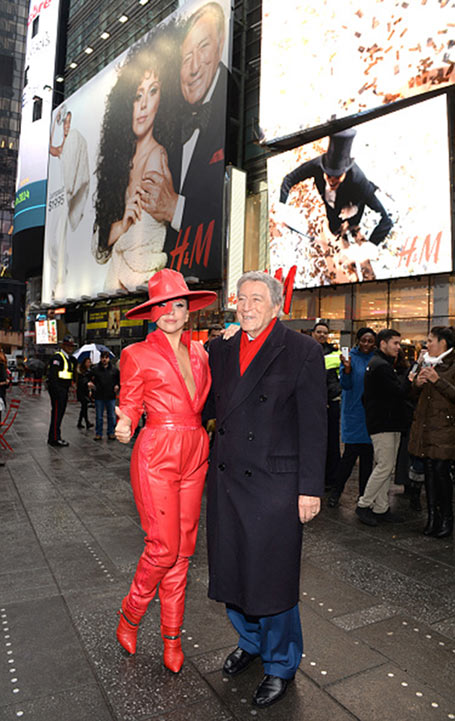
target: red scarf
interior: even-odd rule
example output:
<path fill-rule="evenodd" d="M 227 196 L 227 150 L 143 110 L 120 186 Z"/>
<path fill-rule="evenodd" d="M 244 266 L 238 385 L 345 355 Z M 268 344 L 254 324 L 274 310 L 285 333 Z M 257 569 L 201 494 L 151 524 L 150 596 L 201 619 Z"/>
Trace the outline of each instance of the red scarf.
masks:
<path fill-rule="evenodd" d="M 242 376 L 270 334 L 276 322 L 277 318 L 274 318 L 262 332 L 254 339 L 250 340 L 247 333 L 243 330 L 242 333 L 240 343 L 239 361 L 240 369 L 240 373 Z"/>

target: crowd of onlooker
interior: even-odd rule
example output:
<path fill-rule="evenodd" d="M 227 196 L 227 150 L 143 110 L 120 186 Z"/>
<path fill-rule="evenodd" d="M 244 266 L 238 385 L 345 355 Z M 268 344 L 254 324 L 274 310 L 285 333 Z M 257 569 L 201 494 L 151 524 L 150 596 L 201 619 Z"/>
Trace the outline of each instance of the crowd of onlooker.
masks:
<path fill-rule="evenodd" d="M 401 345 L 400 332 L 386 328 L 377 333 L 371 328 L 365 327 L 358 330 L 355 347 L 342 354 L 329 341 L 329 326 L 323 322 L 317 322 L 311 335 L 323 346 L 327 378 L 328 445 L 326 469 L 327 505 L 332 508 L 337 506 L 357 460 L 359 464 L 356 514 L 361 522 L 372 527 L 382 523 L 400 523 L 403 519 L 389 507 L 389 491 L 392 482 L 404 485 L 412 510 L 421 511 L 421 490 L 425 487 L 428 516 L 424 533 L 441 539 L 451 535 L 453 530 L 453 465 L 455 458 L 455 335 L 453 327 L 437 326 L 432 328 L 417 357 L 408 359 Z M 340 456 L 340 416 L 343 452 Z"/>

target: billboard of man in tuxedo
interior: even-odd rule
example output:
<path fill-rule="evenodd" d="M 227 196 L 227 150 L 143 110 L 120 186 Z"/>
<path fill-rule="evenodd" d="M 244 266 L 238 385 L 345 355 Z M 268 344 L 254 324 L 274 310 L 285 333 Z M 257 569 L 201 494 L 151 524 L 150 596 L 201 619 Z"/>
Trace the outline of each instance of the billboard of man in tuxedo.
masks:
<path fill-rule="evenodd" d="M 180 52 L 180 88 L 184 102 L 180 136 L 168 156 L 169 168 L 163 165 L 162 170 L 146 173 L 142 182 L 142 207 L 158 221 L 169 223 L 164 250 L 168 255 L 168 266 L 183 273 L 203 279 L 213 279 L 219 276 L 221 261 L 222 199 L 223 195 L 224 171 L 225 114 L 228 70 L 221 61 L 225 39 L 225 20 L 222 7 L 217 2 L 208 2 L 190 16 L 184 29 Z"/>
<path fill-rule="evenodd" d="M 285 203 L 292 187 L 301 181 L 312 177 L 325 207 L 330 230 L 335 236 L 350 229 L 354 236 L 358 234 L 361 220 L 366 206 L 380 214 L 380 220 L 367 240 L 376 245 L 382 242 L 394 224 L 376 195 L 377 186 L 367 178 L 350 154 L 356 131 L 352 128 L 330 135 L 328 149 L 326 153 L 304 163 L 283 178 L 280 191 L 280 202 Z"/>

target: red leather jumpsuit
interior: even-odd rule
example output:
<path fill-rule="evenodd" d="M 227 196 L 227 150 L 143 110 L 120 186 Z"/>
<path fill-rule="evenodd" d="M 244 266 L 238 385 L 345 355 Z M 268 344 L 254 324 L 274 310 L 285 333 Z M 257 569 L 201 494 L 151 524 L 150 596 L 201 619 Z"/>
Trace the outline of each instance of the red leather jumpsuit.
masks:
<path fill-rule="evenodd" d="M 146 534 L 144 550 L 140 558 L 130 590 L 123 604 L 124 611 L 142 618 L 160 583 L 161 624 L 178 629 L 183 621 L 186 582 L 189 560 L 195 547 L 203 488 L 207 469 L 208 447 L 208 436 L 201 424 L 201 412 L 209 391 L 211 380 L 207 354 L 201 344 L 191 341 L 189 332 L 182 333 L 182 341 L 188 348 L 196 392 L 192 400 L 179 368 L 177 359 L 165 334 L 159 328 L 148 335 L 145 341 L 131 345 L 122 351 L 120 363 L 121 382 L 120 409 L 131 419 L 133 432 L 145 407 L 147 424 L 141 431 L 135 444 L 131 460 L 131 479 L 134 496 L 142 526 Z"/>

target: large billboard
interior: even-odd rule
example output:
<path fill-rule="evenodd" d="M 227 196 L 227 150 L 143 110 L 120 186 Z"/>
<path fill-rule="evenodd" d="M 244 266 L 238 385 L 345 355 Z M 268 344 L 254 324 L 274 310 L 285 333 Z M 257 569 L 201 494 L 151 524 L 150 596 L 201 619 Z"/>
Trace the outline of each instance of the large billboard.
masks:
<path fill-rule="evenodd" d="M 444 94 L 300 147 L 268 159 L 270 230 L 270 260 L 272 274 L 281 267 L 285 273 L 296 264 L 295 288 L 303 288 L 452 271 L 452 249 L 447 104 Z"/>
<path fill-rule="evenodd" d="M 31 227 L 44 226 L 46 201 L 46 183 L 48 162 L 49 134 L 52 106 L 56 46 L 59 15 L 60 0 L 31 0 L 28 16 L 24 83 L 22 98 L 21 130 L 18 159 L 14 223 L 14 233 Z"/>
<path fill-rule="evenodd" d="M 285 0 L 263 0 L 260 107 L 261 140 L 269 142 L 360 113 L 455 82 L 455 59 L 453 2 L 448 0 L 377 0 L 360 3 L 355 0 Z"/>
<path fill-rule="evenodd" d="M 134 291 L 145 284 L 153 273 L 165 266 L 180 271 L 187 277 L 213 281 L 221 276 L 223 198 L 225 163 L 224 153 L 228 67 L 230 54 L 230 0 L 211 2 L 190 0 L 109 65 L 54 111 L 51 131 L 42 297 L 45 302 L 94 295 L 99 292 L 114 294 L 119 290 Z"/>

